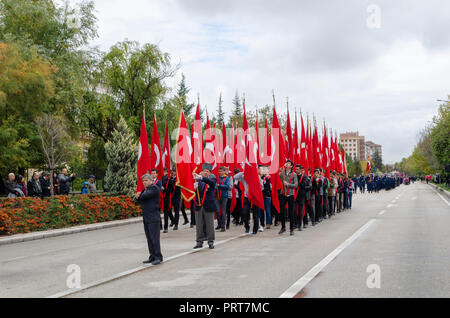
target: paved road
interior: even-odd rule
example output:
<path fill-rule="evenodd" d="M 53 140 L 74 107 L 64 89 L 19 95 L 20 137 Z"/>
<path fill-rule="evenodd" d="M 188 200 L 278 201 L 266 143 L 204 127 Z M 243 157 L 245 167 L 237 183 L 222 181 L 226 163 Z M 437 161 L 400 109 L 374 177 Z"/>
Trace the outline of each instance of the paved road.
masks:
<path fill-rule="evenodd" d="M 375 194 L 357 194 L 354 198 L 353 208 L 302 232 L 295 232 L 295 236 L 277 235 L 278 227 L 253 236 L 242 236 L 243 227 L 235 227 L 224 233 L 216 233 L 217 249 L 192 252 L 195 235 L 194 230 L 186 226 L 162 235 L 163 254 L 166 261 L 158 266 L 143 267 L 141 261 L 147 257 L 146 241 L 141 224 L 128 225 L 120 227 L 9 245 L 0 247 L 0 297 L 45 297 L 50 296 L 85 297 L 257 297 L 450 297 L 450 237 L 448 228 L 450 224 L 450 207 L 447 199 L 440 197 L 427 185 L 418 183 Z M 65 271 L 70 264 L 80 265 L 82 287 L 93 282 L 103 283 L 70 295 L 66 283 L 69 274 Z M 372 284 L 379 283 L 379 288 L 368 288 L 367 279 L 379 273 L 378 280 L 369 279 Z"/>

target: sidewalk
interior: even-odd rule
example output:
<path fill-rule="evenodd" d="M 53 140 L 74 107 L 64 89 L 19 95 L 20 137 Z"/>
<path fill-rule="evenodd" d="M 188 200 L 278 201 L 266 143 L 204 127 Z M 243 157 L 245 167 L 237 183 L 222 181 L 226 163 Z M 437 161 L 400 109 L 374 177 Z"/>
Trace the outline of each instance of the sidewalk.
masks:
<path fill-rule="evenodd" d="M 43 231 L 21 234 L 17 234 L 9 236 L 0 237 L 0 246 L 3 245 L 36 240 L 59 236 L 68 235 L 76 233 L 84 232 L 108 228 L 131 224 L 142 222 L 142 217 L 137 217 L 124 220 L 110 221 L 99 223 L 75 226 L 67 228 Z"/>
<path fill-rule="evenodd" d="M 435 190 L 439 191 L 440 193 L 444 195 L 448 198 L 450 199 L 450 192 L 432 183 L 428 183 L 428 185 L 432 186 Z"/>

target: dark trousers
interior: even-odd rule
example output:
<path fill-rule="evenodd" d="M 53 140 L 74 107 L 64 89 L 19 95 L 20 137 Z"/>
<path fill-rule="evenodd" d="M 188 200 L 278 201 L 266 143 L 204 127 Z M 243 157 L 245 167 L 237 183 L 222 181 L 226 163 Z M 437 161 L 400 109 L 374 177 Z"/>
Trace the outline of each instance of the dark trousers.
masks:
<path fill-rule="evenodd" d="M 228 229 L 230 225 L 231 215 L 231 204 L 232 198 L 229 198 L 227 202 L 226 211 L 226 226 Z"/>
<path fill-rule="evenodd" d="M 344 202 L 343 200 L 344 204 L 344 209 L 348 209 L 348 193 L 346 192 L 344 192 Z"/>
<path fill-rule="evenodd" d="M 308 200 L 308 205 L 307 203 L 308 208 L 309 220 L 313 223 L 311 224 L 315 224 L 315 196 L 313 195 L 312 194 L 310 200 Z M 305 223 L 308 224 L 308 223 L 309 222 Z"/>
<path fill-rule="evenodd" d="M 160 225 L 157 221 L 157 223 L 148 223 L 144 222 L 144 228 L 148 246 L 149 254 L 150 254 L 149 259 L 151 261 L 158 259 L 162 261 L 163 257 L 161 253 L 160 242 Z"/>
<path fill-rule="evenodd" d="M 237 225 L 238 224 L 239 224 L 241 220 L 242 200 L 241 202 L 242 198 L 241 197 L 237 197 L 236 200 L 236 205 L 233 212 L 233 217 Z"/>
<path fill-rule="evenodd" d="M 243 219 L 245 229 L 248 230 L 250 229 L 250 214 L 252 215 L 253 221 L 253 233 L 257 233 L 259 227 L 258 208 L 257 206 L 251 206 L 251 204 L 248 198 L 244 198 L 244 207 L 242 211 L 242 221 Z"/>
<path fill-rule="evenodd" d="M 328 211 L 328 194 L 327 196 L 326 194 L 322 196 L 322 217 L 325 218 L 327 217 Z"/>
<path fill-rule="evenodd" d="M 173 222 L 174 224 L 174 217 L 170 208 L 169 207 L 170 203 L 169 198 L 165 199 L 164 200 L 164 229 L 167 230 L 169 226 L 168 221 L 169 218 L 172 224 Z"/>
<path fill-rule="evenodd" d="M 335 196 L 328 196 L 328 202 L 329 208 L 328 206 L 329 212 L 330 216 L 331 215 L 335 213 L 334 206 L 335 208 Z"/>
<path fill-rule="evenodd" d="M 296 221 L 295 217 L 294 196 L 288 196 L 280 195 L 280 209 L 282 213 L 280 213 L 280 217 L 283 230 L 284 229 L 286 228 L 285 221 L 286 223 L 286 214 L 289 219 L 290 225 L 290 231 L 293 231 Z M 286 212 L 286 203 L 288 204 L 288 208 Z"/>
<path fill-rule="evenodd" d="M 179 223 L 179 219 L 180 215 L 179 216 L 180 208 L 180 198 L 172 198 L 172 205 L 174 213 L 174 218 L 173 222 L 177 227 Z"/>
<path fill-rule="evenodd" d="M 208 243 L 213 243 L 215 239 L 214 222 L 214 212 L 206 212 L 202 206 L 201 210 L 195 212 L 196 218 L 196 239 L 197 243 L 203 244 L 203 241 L 208 241 Z"/>
<path fill-rule="evenodd" d="M 303 212 L 303 208 L 305 208 L 305 216 L 307 215 L 306 210 L 305 201 L 305 197 L 303 196 L 298 195 L 296 203 L 297 222 L 298 228 L 301 228 L 302 224 L 302 220 L 304 219 Z"/>
<path fill-rule="evenodd" d="M 185 222 L 188 223 L 189 221 L 189 220 L 186 213 L 184 203 L 184 199 L 183 201 L 180 197 L 179 201 L 181 206 L 180 211 L 181 209 L 181 211 Z M 192 219 L 192 214 L 191 217 Z M 178 222 L 177 223 L 178 225 Z"/>
<path fill-rule="evenodd" d="M 315 198 L 315 220 L 316 222 L 323 218 L 322 214 L 322 196 L 320 195 L 316 195 Z"/>

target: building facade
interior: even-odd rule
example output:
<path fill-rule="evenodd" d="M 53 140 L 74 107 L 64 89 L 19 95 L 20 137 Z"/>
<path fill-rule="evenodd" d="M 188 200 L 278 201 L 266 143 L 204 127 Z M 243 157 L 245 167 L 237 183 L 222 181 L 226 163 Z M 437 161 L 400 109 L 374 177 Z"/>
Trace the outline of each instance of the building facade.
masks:
<path fill-rule="evenodd" d="M 366 156 L 365 137 L 363 136 L 359 136 L 359 132 L 348 132 L 340 134 L 340 142 L 346 153 L 354 160 L 365 160 Z"/>
<path fill-rule="evenodd" d="M 382 146 L 371 141 L 367 141 L 366 143 L 365 141 L 365 146 L 366 158 L 366 160 L 369 155 L 371 159 L 372 158 L 373 158 L 375 153 L 378 151 L 380 157 L 382 160 Z"/>

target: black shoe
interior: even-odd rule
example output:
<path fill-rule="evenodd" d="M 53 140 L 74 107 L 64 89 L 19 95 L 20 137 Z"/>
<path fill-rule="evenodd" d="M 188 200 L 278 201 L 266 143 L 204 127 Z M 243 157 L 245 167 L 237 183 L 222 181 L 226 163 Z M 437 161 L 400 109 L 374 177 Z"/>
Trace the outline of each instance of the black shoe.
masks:
<path fill-rule="evenodd" d="M 218 226 L 214 229 L 217 230 L 222 229 L 220 228 L 222 227 Z"/>
<path fill-rule="evenodd" d="M 155 259 L 157 260 L 154 260 L 151 264 L 155 266 L 155 265 L 159 265 L 162 261 L 159 259 Z"/>
<path fill-rule="evenodd" d="M 148 259 L 144 261 L 143 260 L 143 264 L 149 264 L 153 262 L 153 260 Z"/>
<path fill-rule="evenodd" d="M 298 231 L 302 231 L 302 229 L 300 225 L 298 228 Z"/>
<path fill-rule="evenodd" d="M 227 231 L 228 230 L 230 229 L 230 225 L 228 224 L 226 227 Z"/>
<path fill-rule="evenodd" d="M 290 231 L 290 236 L 293 236 L 294 235 L 294 231 L 292 231 L 294 230 Z"/>
<path fill-rule="evenodd" d="M 276 227 L 279 226 L 279 222 L 275 222 L 274 226 Z"/>
<path fill-rule="evenodd" d="M 203 247 L 203 244 L 198 243 L 192 248 L 194 249 L 198 249 Z"/>
<path fill-rule="evenodd" d="M 168 230 L 166 229 L 164 229 L 163 233 L 168 233 Z"/>
<path fill-rule="evenodd" d="M 174 223 L 172 221 L 169 226 L 170 227 L 174 226 Z"/>
<path fill-rule="evenodd" d="M 316 224 L 313 220 L 312 225 L 313 226 L 317 225 Z"/>
<path fill-rule="evenodd" d="M 278 234 L 282 234 L 287 231 L 286 230 L 285 228 L 282 228 L 279 232 Z"/>
<path fill-rule="evenodd" d="M 188 224 L 190 222 L 187 220 L 185 220 L 183 224 L 184 225 Z"/>
<path fill-rule="evenodd" d="M 308 227 L 305 223 L 303 227 L 303 228 L 307 228 Z"/>
<path fill-rule="evenodd" d="M 214 249 L 214 244 L 212 243 L 208 243 L 209 249 Z"/>
<path fill-rule="evenodd" d="M 219 231 L 221 232 L 225 232 L 226 231 L 225 228 L 223 228 Z"/>
<path fill-rule="evenodd" d="M 192 224 L 191 223 L 190 228 L 193 228 L 195 226 Z"/>
<path fill-rule="evenodd" d="M 175 225 L 173 229 L 174 230 L 178 230 L 178 225 Z"/>

